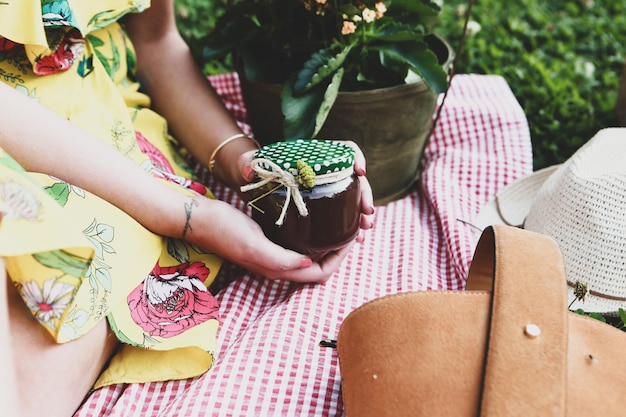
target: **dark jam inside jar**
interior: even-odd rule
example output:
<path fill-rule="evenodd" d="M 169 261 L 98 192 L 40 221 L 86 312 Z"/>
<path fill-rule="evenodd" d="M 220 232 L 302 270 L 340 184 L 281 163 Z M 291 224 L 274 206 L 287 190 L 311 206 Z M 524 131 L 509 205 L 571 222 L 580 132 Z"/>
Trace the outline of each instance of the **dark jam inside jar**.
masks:
<path fill-rule="evenodd" d="M 300 192 L 308 210 L 308 216 L 302 216 L 291 199 L 283 224 L 279 226 L 275 224 L 280 215 L 286 200 L 286 188 L 275 183 L 270 183 L 259 188 L 254 191 L 255 197 L 252 205 L 252 217 L 262 228 L 267 237 L 272 241 L 286 248 L 305 254 L 312 254 L 323 253 L 340 249 L 356 237 L 359 229 L 360 215 L 360 185 L 356 174 L 353 174 L 335 183 L 315 186 L 311 189 L 300 188 Z"/>

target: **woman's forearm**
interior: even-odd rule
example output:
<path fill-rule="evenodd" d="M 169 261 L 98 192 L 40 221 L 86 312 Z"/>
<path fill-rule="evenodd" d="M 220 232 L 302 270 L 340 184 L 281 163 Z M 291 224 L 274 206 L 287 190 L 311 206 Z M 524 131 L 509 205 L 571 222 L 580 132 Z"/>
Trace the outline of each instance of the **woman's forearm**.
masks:
<path fill-rule="evenodd" d="M 48 174 L 80 187 L 106 200 L 124 211 L 153 232 L 170 236 L 180 236 L 185 223 L 184 204 L 188 198 L 159 182 L 129 159 L 107 145 L 31 99 L 0 82 L 0 112 L 3 116 L 0 125 L 0 146 L 23 166 L 26 170 Z M 154 195 L 162 196 L 155 200 Z"/>
<path fill-rule="evenodd" d="M 193 58 L 188 47 L 176 29 L 173 6 L 171 0 L 155 0 L 147 11 L 136 15 L 130 15 L 125 18 L 125 26 L 136 50 L 138 67 L 138 76 L 144 90 L 151 96 L 153 108 L 166 118 L 173 135 L 202 163 L 206 166 L 212 152 L 221 141 L 241 131 L 233 117 L 226 109 Z M 243 152 L 256 149 L 254 142 L 244 139 L 231 142 L 220 151 L 217 175 L 233 186 L 238 186 L 239 175 L 235 161 Z"/>

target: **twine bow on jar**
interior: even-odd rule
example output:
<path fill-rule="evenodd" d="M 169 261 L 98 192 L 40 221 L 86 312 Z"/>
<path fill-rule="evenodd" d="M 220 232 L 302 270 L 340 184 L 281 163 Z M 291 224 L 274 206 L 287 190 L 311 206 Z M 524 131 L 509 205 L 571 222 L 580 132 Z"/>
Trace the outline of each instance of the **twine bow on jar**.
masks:
<path fill-rule="evenodd" d="M 250 190 L 259 188 L 271 182 L 275 182 L 283 186 L 287 189 L 285 201 L 282 208 L 281 213 L 275 224 L 279 226 L 283 224 L 287 209 L 292 197 L 301 216 L 308 216 L 308 210 L 299 191 L 299 184 L 292 173 L 284 170 L 279 166 L 270 160 L 262 158 L 256 158 L 251 163 L 251 167 L 261 179 L 260 181 L 243 186 L 240 188 L 242 192 L 246 192 Z M 266 169 L 263 165 L 271 167 L 271 169 Z"/>
<path fill-rule="evenodd" d="M 298 161 L 297 175 L 293 175 L 293 169 L 289 170 L 285 170 L 271 160 L 264 158 L 256 158 L 251 162 L 251 166 L 261 180 L 243 186 L 239 189 L 243 192 L 259 188 L 271 182 L 273 182 L 285 187 L 287 191 L 285 199 L 280 215 L 275 223 L 278 227 L 282 225 L 287 212 L 288 207 L 292 199 L 300 215 L 306 217 L 309 213 L 300 191 L 301 184 L 308 188 L 312 188 L 316 185 L 328 184 L 339 181 L 352 175 L 353 171 L 352 168 L 320 175 L 316 175 L 314 171 L 303 161 Z"/>

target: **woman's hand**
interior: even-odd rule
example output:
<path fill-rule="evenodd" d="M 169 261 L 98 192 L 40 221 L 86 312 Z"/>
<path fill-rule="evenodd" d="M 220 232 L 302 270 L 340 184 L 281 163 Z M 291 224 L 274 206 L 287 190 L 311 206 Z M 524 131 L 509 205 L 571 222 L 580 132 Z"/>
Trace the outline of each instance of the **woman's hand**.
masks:
<path fill-rule="evenodd" d="M 345 257 L 349 252 L 354 242 L 339 250 L 322 254 L 311 255 L 310 258 L 313 262 L 310 267 L 297 271 L 297 278 L 294 279 L 293 271 L 288 271 L 286 279 L 311 282 L 324 282 L 338 268 Z M 360 229 L 355 239 L 356 242 L 362 242 L 364 238 L 363 231 L 373 228 L 373 219 L 374 209 L 372 191 L 365 174 L 365 159 L 361 150 L 353 141 L 342 141 L 355 150 L 355 163 L 354 168 L 360 182 Z M 241 185 L 254 181 L 256 174 L 251 167 L 251 162 L 254 156 L 254 151 L 240 153 L 234 166 L 238 167 L 239 178 L 234 182 Z M 264 259 L 268 264 L 274 262 L 274 267 L 283 260 L 281 253 L 286 250 L 270 242 L 274 249 L 271 254 L 277 256 L 275 261 Z M 250 227 L 254 227 L 259 233 L 258 241 L 267 241 L 260 227 L 253 221 L 246 219 L 250 222 Z M 240 193 L 241 198 L 245 200 L 248 196 L 244 193 Z M 291 255 L 296 252 L 288 251 Z"/>
<path fill-rule="evenodd" d="M 354 243 L 352 242 L 340 250 L 312 257 L 288 250 L 270 241 L 264 234 L 260 226 L 247 215 L 222 202 L 212 201 L 213 207 L 210 217 L 212 225 L 200 230 L 210 230 L 212 236 L 202 236 L 202 242 L 194 242 L 201 246 L 211 248 L 217 253 L 233 262 L 270 279 L 283 279 L 300 282 L 325 282 L 337 270 Z M 372 229 L 374 209 L 372 190 L 366 177 L 365 158 L 361 150 L 353 141 L 343 141 L 355 150 L 355 163 L 354 168 L 360 182 L 360 231 L 355 240 L 360 243 L 364 238 L 362 231 Z M 250 168 L 255 151 L 248 151 L 238 154 L 236 161 L 231 162 L 232 166 L 238 167 L 239 176 L 232 185 L 237 187 L 255 180 L 256 173 Z M 233 242 L 229 245 L 224 245 L 224 240 Z M 241 196 L 245 199 L 246 195 L 242 192 Z"/>
<path fill-rule="evenodd" d="M 373 228 L 373 216 L 375 212 L 373 201 L 373 195 L 371 187 L 366 177 L 366 161 L 363 153 L 356 143 L 349 141 L 344 141 L 342 142 L 351 147 L 355 150 L 355 160 L 354 169 L 359 178 L 361 194 L 360 206 L 361 210 L 361 217 L 360 226 L 361 230 L 367 230 Z M 361 233 L 356 239 L 362 242 L 363 238 Z"/>
<path fill-rule="evenodd" d="M 313 262 L 310 257 L 286 249 L 269 241 L 258 224 L 248 216 L 229 204 L 218 200 L 210 200 L 200 196 L 192 198 L 186 205 L 189 221 L 185 228 L 186 232 L 183 237 L 190 242 L 209 250 L 255 273 L 270 279 L 281 279 L 298 282 L 322 283 L 328 280 L 337 269 L 349 251 L 351 245 L 326 256 L 318 262 Z"/>

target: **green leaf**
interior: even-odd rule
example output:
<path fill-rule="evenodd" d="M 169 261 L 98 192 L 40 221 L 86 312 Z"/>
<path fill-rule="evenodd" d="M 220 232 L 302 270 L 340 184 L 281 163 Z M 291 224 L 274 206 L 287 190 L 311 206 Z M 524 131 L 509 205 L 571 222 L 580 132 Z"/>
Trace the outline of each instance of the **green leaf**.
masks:
<path fill-rule="evenodd" d="M 435 15 L 439 14 L 442 10 L 440 6 L 435 1 L 429 0 L 423 0 L 419 1 L 413 0 L 393 0 L 393 8 L 392 10 L 401 9 L 408 12 L 420 14 Z"/>
<path fill-rule="evenodd" d="M 97 49 L 95 49 L 94 53 L 101 63 L 111 78 L 113 78 L 113 74 L 111 66 L 109 63 L 109 61 L 104 54 Z"/>
<path fill-rule="evenodd" d="M 442 9 L 436 2 L 428 0 L 423 0 L 419 1 L 413 0 L 393 0 L 393 3 L 386 14 L 386 16 L 398 21 L 410 21 L 414 19 L 416 23 L 423 25 L 430 33 L 438 22 Z"/>
<path fill-rule="evenodd" d="M 405 42 L 414 41 L 421 41 L 426 34 L 424 30 L 417 30 L 409 25 L 395 22 L 389 22 L 382 26 L 375 31 L 369 34 L 368 36 L 371 40 L 382 41 Z"/>
<path fill-rule="evenodd" d="M 26 172 L 23 167 L 7 154 L 6 153 L 0 152 L 0 163 L 10 168 L 15 171 L 22 173 Z"/>
<path fill-rule="evenodd" d="M 619 308 L 618 312 L 620 320 L 621 320 L 622 324 L 622 325 L 626 326 L 626 313 L 623 308 Z"/>
<path fill-rule="evenodd" d="M 94 70 L 93 63 L 93 56 L 88 56 L 90 57 L 83 56 L 79 62 L 77 71 L 79 75 L 83 78 L 84 78 L 90 74 Z"/>
<path fill-rule="evenodd" d="M 190 257 L 189 252 L 183 241 L 179 239 L 167 238 L 167 247 L 168 253 L 175 259 L 181 263 L 189 262 Z"/>
<path fill-rule="evenodd" d="M 107 268 L 96 268 L 95 271 L 95 277 L 98 282 L 103 288 L 106 292 L 110 293 L 112 289 L 112 281 L 110 273 Z"/>
<path fill-rule="evenodd" d="M 87 239 L 94 248 L 96 256 L 98 259 L 102 259 L 104 255 L 103 248 L 100 242 L 95 238 L 91 236 L 86 236 Z"/>
<path fill-rule="evenodd" d="M 606 323 L 606 319 L 602 314 L 598 313 L 589 313 L 589 317 L 593 318 L 602 322 Z"/>
<path fill-rule="evenodd" d="M 86 37 L 86 38 L 95 48 L 100 47 L 104 45 L 104 40 L 103 42 L 100 38 L 93 35 L 88 34 Z"/>
<path fill-rule="evenodd" d="M 319 84 L 302 94 L 294 95 L 292 87 L 294 81 L 293 78 L 283 86 L 281 98 L 282 106 L 282 111 L 285 118 L 283 127 L 285 139 L 314 138 L 322 127 L 337 97 L 344 73 L 343 67 L 341 68 L 325 83 Z"/>
<path fill-rule="evenodd" d="M 76 256 L 64 250 L 52 250 L 50 251 L 36 253 L 32 255 L 40 264 L 50 268 L 58 269 L 71 276 L 78 278 L 82 277 L 86 269 L 89 264 L 89 260 L 81 257 Z"/>
<path fill-rule="evenodd" d="M 44 188 L 44 192 L 45 191 L 62 206 L 63 206 L 67 203 L 70 192 L 70 188 L 68 184 L 63 182 L 59 182 Z"/>
<path fill-rule="evenodd" d="M 353 46 L 349 45 L 336 52 L 336 48 L 328 48 L 312 54 L 311 58 L 305 62 L 303 68 L 298 72 L 296 80 L 293 86 L 293 90 L 295 94 L 300 94 L 319 84 L 340 69 Z"/>
<path fill-rule="evenodd" d="M 340 68 L 333 76 L 331 81 L 328 85 L 324 94 L 324 98 L 320 106 L 315 119 L 315 128 L 310 137 L 314 137 L 318 134 L 325 122 L 330 111 L 336 100 L 344 73 L 343 68 Z"/>
<path fill-rule="evenodd" d="M 90 225 L 85 229 L 83 231 L 84 234 L 90 234 L 96 228 L 97 224 L 98 224 L 96 219 L 94 217 L 94 219 Z"/>
<path fill-rule="evenodd" d="M 114 240 L 115 231 L 114 227 L 108 224 L 104 223 L 99 223 L 96 228 L 96 231 L 98 236 L 101 240 L 105 242 L 110 243 Z"/>
<path fill-rule="evenodd" d="M 116 42 L 113 41 L 112 36 L 113 35 L 109 34 L 111 48 L 113 57 L 112 56 L 111 75 L 112 79 L 114 76 L 120 68 L 121 59 L 120 58 L 120 53 Z"/>
<path fill-rule="evenodd" d="M 284 116 L 284 123 L 283 128 L 285 140 L 308 138 L 312 138 L 315 128 L 318 111 L 323 101 L 327 85 L 320 84 L 297 96 L 293 95 L 293 85 L 295 78 L 293 77 L 283 85 L 281 96 L 281 102 L 282 112 Z"/>
<path fill-rule="evenodd" d="M 392 60 L 408 63 L 412 70 L 421 76 L 425 83 L 436 95 L 445 92 L 448 86 L 446 72 L 443 67 L 439 62 L 437 56 L 430 50 L 425 42 L 401 42 L 393 45 L 389 45 L 381 50 L 382 55 Z"/>

